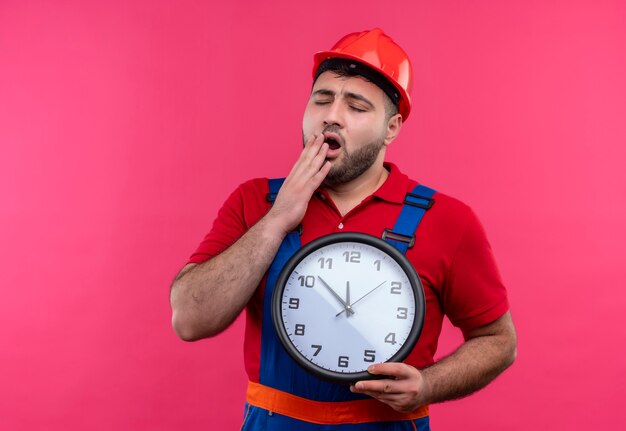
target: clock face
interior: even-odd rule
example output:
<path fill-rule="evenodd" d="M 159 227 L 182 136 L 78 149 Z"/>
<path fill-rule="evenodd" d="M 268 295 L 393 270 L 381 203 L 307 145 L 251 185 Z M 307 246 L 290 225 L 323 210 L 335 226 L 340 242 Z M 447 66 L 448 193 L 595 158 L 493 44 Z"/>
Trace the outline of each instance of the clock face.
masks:
<path fill-rule="evenodd" d="M 273 305 L 273 318 L 280 340 L 292 357 L 310 371 L 323 378 L 343 382 L 350 382 L 371 377 L 365 370 L 373 363 L 402 360 L 410 351 L 419 337 L 424 316 L 424 304 L 422 287 L 416 272 L 403 254 L 386 242 L 372 236 L 358 233 L 338 233 L 323 237 L 306 245 L 296 253 L 281 272 L 274 292 Z"/>

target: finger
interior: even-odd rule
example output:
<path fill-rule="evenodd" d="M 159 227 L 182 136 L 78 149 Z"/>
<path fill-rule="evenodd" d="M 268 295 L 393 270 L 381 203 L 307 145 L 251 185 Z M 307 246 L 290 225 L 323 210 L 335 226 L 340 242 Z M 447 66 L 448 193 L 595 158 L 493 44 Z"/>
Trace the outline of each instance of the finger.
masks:
<path fill-rule="evenodd" d="M 406 399 L 405 394 L 397 393 L 399 394 L 384 394 L 376 392 L 358 392 L 359 395 L 365 395 L 384 403 L 389 405 L 395 409 L 405 403 Z"/>
<path fill-rule="evenodd" d="M 326 164 L 326 157 L 329 147 L 327 143 L 322 143 L 316 156 L 302 166 L 302 170 L 298 172 L 306 177 L 306 179 L 312 179 L 311 186 L 315 190 L 319 186 L 330 169 L 331 166 L 325 166 Z M 327 163 L 330 165 L 330 162 Z"/>
<path fill-rule="evenodd" d="M 329 145 L 326 143 L 322 143 L 317 153 L 313 159 L 311 163 L 312 165 L 316 166 L 316 170 L 319 170 L 324 163 L 325 159 L 326 161 L 326 156 L 329 150 Z"/>
<path fill-rule="evenodd" d="M 305 148 L 314 144 L 318 146 L 325 141 L 324 140 L 324 135 L 322 134 L 312 134 L 307 140 L 305 144 Z"/>
<path fill-rule="evenodd" d="M 307 140 L 307 144 L 296 161 L 293 167 L 292 172 L 299 174 L 303 173 L 303 170 L 307 170 L 311 168 L 312 165 L 317 165 L 315 171 L 319 170 L 322 164 L 328 149 L 328 144 L 324 143 L 323 139 L 323 135 L 315 135 Z M 324 157 L 320 161 L 319 157 L 323 153 Z"/>
<path fill-rule="evenodd" d="M 316 190 L 322 183 L 325 178 L 328 174 L 332 166 L 330 162 L 331 161 L 326 161 L 322 166 L 318 172 L 312 177 L 311 181 L 311 185 L 314 190 Z"/>
<path fill-rule="evenodd" d="M 317 136 L 316 134 L 312 134 L 307 138 L 304 144 L 305 149 L 307 147 L 314 141 Z"/>
<path fill-rule="evenodd" d="M 386 363 L 381 363 L 372 365 L 367 369 L 368 373 L 376 375 L 385 375 L 393 377 L 397 379 L 408 378 L 415 370 L 415 368 L 411 366 L 404 363 L 396 362 L 388 362 Z"/>
<path fill-rule="evenodd" d="M 400 393 L 394 380 L 386 379 L 379 380 L 374 380 L 362 381 L 356 382 L 354 386 L 351 387 L 351 390 L 356 393 L 361 393 L 372 396 L 377 398 L 384 394 L 396 394 Z"/>
<path fill-rule="evenodd" d="M 308 139 L 303 151 L 303 155 L 310 157 L 315 157 L 315 156 L 324 142 L 324 135 L 320 134 L 321 135 L 313 135 Z"/>
<path fill-rule="evenodd" d="M 292 178 L 299 178 L 308 173 L 309 177 L 313 176 L 321 167 L 326 154 L 328 150 L 328 144 L 324 144 L 323 139 L 317 139 L 317 144 L 315 141 L 317 137 L 313 136 L 308 139 L 305 147 L 294 164 L 286 180 L 286 184 L 288 184 Z M 321 152 L 324 154 L 324 158 L 315 160 Z"/>

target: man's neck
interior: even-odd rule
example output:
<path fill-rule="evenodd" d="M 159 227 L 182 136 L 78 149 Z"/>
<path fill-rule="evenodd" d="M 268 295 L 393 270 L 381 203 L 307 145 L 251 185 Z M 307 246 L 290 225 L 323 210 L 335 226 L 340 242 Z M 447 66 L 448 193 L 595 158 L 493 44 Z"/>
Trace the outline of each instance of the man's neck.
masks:
<path fill-rule="evenodd" d="M 324 186 L 325 189 L 337 208 L 340 212 L 342 216 L 349 212 L 367 197 L 374 193 L 385 181 L 389 175 L 389 173 L 382 164 L 377 166 L 373 166 L 360 176 L 350 182 L 331 186 Z"/>

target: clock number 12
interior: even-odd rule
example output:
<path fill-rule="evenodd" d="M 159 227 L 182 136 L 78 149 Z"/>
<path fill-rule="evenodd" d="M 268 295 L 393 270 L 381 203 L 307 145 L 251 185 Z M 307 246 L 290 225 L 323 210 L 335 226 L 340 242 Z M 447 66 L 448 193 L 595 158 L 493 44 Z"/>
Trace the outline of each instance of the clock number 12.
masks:
<path fill-rule="evenodd" d="M 346 251 L 342 254 L 345 258 L 345 261 L 351 263 L 360 263 L 361 253 L 358 251 Z"/>

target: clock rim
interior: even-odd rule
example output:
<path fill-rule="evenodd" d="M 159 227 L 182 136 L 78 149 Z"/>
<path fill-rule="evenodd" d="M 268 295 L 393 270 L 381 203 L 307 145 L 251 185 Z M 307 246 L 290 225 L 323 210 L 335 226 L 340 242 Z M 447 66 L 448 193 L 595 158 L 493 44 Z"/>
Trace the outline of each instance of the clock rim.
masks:
<path fill-rule="evenodd" d="M 309 372 L 324 380 L 336 383 L 345 383 L 350 384 L 360 380 L 367 380 L 385 377 L 370 374 L 366 371 L 351 373 L 340 373 L 323 368 L 308 360 L 293 344 L 289 338 L 282 319 L 282 296 L 287 281 L 293 270 L 305 257 L 318 249 L 334 243 L 349 242 L 358 242 L 381 249 L 396 261 L 407 276 L 414 294 L 415 306 L 415 317 L 412 328 L 405 342 L 400 348 L 387 362 L 401 362 L 409 355 L 415 346 L 422 332 L 425 316 L 425 296 L 422 282 L 416 270 L 406 256 L 395 247 L 381 238 L 360 232 L 336 232 L 316 239 L 301 247 L 288 260 L 278 276 L 272 295 L 271 313 L 274 328 L 281 344 L 294 361 Z"/>

